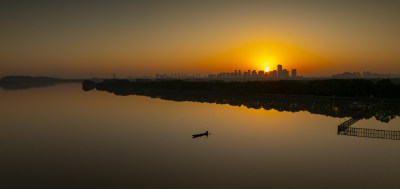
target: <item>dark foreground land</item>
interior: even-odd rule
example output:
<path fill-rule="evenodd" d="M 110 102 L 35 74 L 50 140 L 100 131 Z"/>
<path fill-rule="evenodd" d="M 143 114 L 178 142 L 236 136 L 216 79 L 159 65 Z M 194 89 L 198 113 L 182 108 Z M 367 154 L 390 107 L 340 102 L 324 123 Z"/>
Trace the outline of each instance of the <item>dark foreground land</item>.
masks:
<path fill-rule="evenodd" d="M 395 83 L 388 79 L 377 80 L 351 79 L 303 80 L 289 80 L 267 81 L 228 82 L 220 81 L 193 81 L 171 80 L 133 81 L 119 79 L 114 79 L 110 80 L 105 80 L 102 82 L 96 82 L 88 80 L 83 81 L 83 90 L 89 90 L 94 89 L 106 91 L 121 95 L 128 95 L 141 90 L 158 89 L 177 90 L 181 91 L 188 90 L 192 90 L 229 93 L 235 93 L 270 94 L 297 95 L 317 96 L 344 97 L 380 98 L 400 99 L 400 84 Z"/>

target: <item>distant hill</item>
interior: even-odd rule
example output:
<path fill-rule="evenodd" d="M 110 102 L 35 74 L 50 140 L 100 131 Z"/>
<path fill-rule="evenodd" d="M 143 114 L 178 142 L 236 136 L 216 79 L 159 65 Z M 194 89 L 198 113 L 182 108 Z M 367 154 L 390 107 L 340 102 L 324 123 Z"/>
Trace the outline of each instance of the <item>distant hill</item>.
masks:
<path fill-rule="evenodd" d="M 75 82 L 80 82 L 83 80 L 81 79 L 66 79 L 47 77 L 42 77 L 22 76 L 6 76 L 0 79 L 0 87 L 4 89 L 12 90 L 17 89 L 25 89 L 35 87 L 45 87 L 53 85 L 60 83 Z"/>
<path fill-rule="evenodd" d="M 41 77 L 23 76 L 4 76 L 0 81 L 2 83 L 18 83 L 43 82 L 80 82 L 83 80 L 81 79 L 65 79 L 49 77 Z"/>

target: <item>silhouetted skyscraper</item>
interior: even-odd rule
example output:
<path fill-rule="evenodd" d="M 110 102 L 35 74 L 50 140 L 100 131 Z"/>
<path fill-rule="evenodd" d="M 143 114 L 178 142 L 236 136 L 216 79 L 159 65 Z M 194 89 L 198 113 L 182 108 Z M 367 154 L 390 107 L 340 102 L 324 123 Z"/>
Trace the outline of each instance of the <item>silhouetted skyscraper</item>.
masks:
<path fill-rule="evenodd" d="M 278 72 L 281 71 L 282 71 L 282 65 L 279 65 L 278 63 L 277 68 Z"/>
<path fill-rule="evenodd" d="M 282 73 L 282 65 L 279 65 L 278 63 L 277 68 L 277 74 L 278 78 L 281 78 L 283 76 Z"/>
<path fill-rule="evenodd" d="M 255 70 L 252 71 L 252 76 L 255 77 L 257 77 L 257 71 Z"/>
<path fill-rule="evenodd" d="M 277 76 L 277 72 L 278 71 L 274 70 L 270 72 L 272 73 L 268 76 L 273 79 L 277 79 L 278 75 Z"/>
<path fill-rule="evenodd" d="M 296 69 L 292 69 L 292 77 L 295 77 L 293 78 L 297 77 L 297 70 Z"/>
<path fill-rule="evenodd" d="M 258 77 L 263 77 L 264 75 L 264 71 L 259 71 L 258 73 Z"/>
<path fill-rule="evenodd" d="M 279 73 L 278 74 L 279 79 L 288 79 L 289 77 L 289 71 L 285 69 L 283 70 Z"/>

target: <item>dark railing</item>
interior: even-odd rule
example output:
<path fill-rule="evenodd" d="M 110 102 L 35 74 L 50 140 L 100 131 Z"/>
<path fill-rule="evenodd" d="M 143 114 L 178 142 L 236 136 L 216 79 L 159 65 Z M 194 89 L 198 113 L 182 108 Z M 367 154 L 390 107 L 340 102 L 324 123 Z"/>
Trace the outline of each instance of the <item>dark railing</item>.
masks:
<path fill-rule="evenodd" d="M 400 140 L 400 131 L 380 130 L 373 129 L 357 128 L 352 128 L 350 127 L 342 131 L 339 131 L 340 129 L 338 126 L 338 135 L 356 136 L 358 137 L 377 138 L 383 139 Z"/>
<path fill-rule="evenodd" d="M 359 137 L 374 138 L 387 139 L 396 140 L 400 140 L 400 131 L 380 130 L 373 129 L 359 128 L 354 128 L 350 126 L 354 124 L 361 119 L 356 119 L 352 118 L 338 125 L 338 130 L 337 134 L 340 135 L 354 136 Z"/>
<path fill-rule="evenodd" d="M 356 119 L 352 118 L 344 122 L 339 125 L 338 126 L 338 134 L 343 131 L 345 131 L 352 125 L 358 121 L 360 120 L 358 119 Z"/>

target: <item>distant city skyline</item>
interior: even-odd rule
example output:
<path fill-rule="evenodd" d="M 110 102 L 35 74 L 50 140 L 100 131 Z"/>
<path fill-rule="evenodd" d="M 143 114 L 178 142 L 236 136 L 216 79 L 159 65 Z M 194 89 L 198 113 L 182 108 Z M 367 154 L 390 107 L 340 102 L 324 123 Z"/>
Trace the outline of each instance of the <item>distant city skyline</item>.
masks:
<path fill-rule="evenodd" d="M 292 73 L 290 76 L 289 70 L 285 69 L 284 70 L 282 65 L 278 64 L 276 70 L 273 70 L 269 71 L 269 67 L 263 70 L 248 70 L 243 72 L 243 74 L 242 75 L 242 70 L 234 70 L 234 72 L 222 72 L 218 74 L 209 74 L 208 77 L 210 79 L 298 79 L 302 78 L 302 76 L 298 76 L 297 73 L 297 69 L 292 69 L 291 72 Z"/>
<path fill-rule="evenodd" d="M 205 74 L 195 74 L 181 73 L 159 74 L 155 74 L 155 78 L 160 79 L 167 79 L 171 78 L 182 79 L 198 78 L 219 79 L 242 79 L 247 80 L 247 79 L 251 80 L 273 79 L 273 80 L 278 79 L 302 79 L 306 77 L 298 74 L 298 69 L 291 69 L 291 73 L 288 69 L 283 69 L 283 65 L 277 65 L 277 70 L 271 70 L 267 69 L 263 70 L 252 70 L 250 69 L 243 71 L 239 69 L 235 70 L 232 72 L 225 72 Z M 375 73 L 367 71 L 362 72 L 347 72 L 332 74 L 333 75 L 320 76 L 320 78 L 346 79 L 361 78 L 369 79 L 378 78 L 400 78 L 400 74 Z"/>

